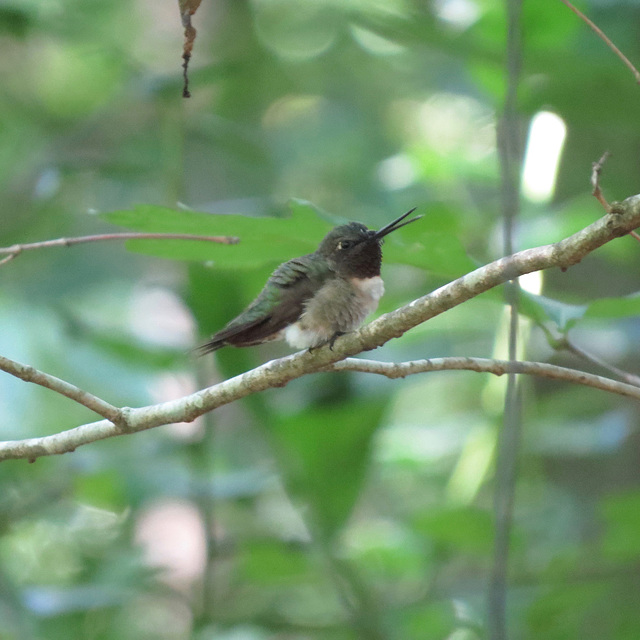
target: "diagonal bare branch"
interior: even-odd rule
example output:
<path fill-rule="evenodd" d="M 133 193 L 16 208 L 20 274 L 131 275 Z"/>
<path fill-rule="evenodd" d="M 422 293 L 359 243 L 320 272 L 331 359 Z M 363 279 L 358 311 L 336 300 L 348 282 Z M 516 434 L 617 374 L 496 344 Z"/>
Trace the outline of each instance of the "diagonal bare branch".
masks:
<path fill-rule="evenodd" d="M 120 424 L 122 420 L 121 410 L 94 395 L 65 381 L 40 371 L 30 366 L 0 356 L 0 369 L 26 382 L 30 382 L 54 391 L 79 403 L 115 424 Z"/>
<path fill-rule="evenodd" d="M 600 28 L 583 13 L 578 9 L 568 0 L 561 0 L 564 4 L 590 27 L 605 43 L 633 74 L 637 83 L 640 84 L 640 73 L 631 62 L 606 35 Z"/>

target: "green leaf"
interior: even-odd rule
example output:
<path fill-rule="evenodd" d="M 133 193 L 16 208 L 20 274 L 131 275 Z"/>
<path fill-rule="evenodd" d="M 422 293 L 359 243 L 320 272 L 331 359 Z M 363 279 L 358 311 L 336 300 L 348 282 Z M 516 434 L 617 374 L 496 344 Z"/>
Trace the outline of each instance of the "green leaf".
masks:
<path fill-rule="evenodd" d="M 107 509 L 124 509 L 127 505 L 125 497 L 124 485 L 122 477 L 118 471 L 114 469 L 110 469 L 78 475 L 74 478 L 74 495 L 80 501 L 96 507 Z"/>
<path fill-rule="evenodd" d="M 140 205 L 132 209 L 101 214 L 108 222 L 141 232 L 166 233 L 184 233 L 207 236 L 235 236 L 241 238 L 238 245 L 222 245 L 207 241 L 187 240 L 127 240 L 127 248 L 136 252 L 170 259 L 208 261 L 225 268 L 255 268 L 279 263 L 314 251 L 331 227 L 327 216 L 305 201 L 292 200 L 289 205 L 291 216 L 283 218 L 212 214 L 193 211 L 182 211 L 151 205 Z M 421 220 L 390 235 L 385 241 L 384 262 L 411 265 L 449 276 L 460 275 L 476 266 L 467 255 L 458 237 L 458 218 L 453 210 L 441 205 L 433 205 Z"/>
<path fill-rule="evenodd" d="M 547 640 L 565 640 L 571 638 L 580 638 L 613 637 L 608 634 L 604 636 L 585 633 L 585 624 L 588 624 L 588 612 L 601 609 L 600 604 L 604 598 L 608 598 L 608 585 L 605 581 L 586 580 L 582 583 L 571 583 L 554 585 L 541 595 L 531 606 L 528 612 L 528 626 L 531 632 L 530 638 L 543 638 Z"/>
<path fill-rule="evenodd" d="M 563 302 L 547 297 L 530 293 L 523 290 L 522 292 L 520 308 L 522 312 L 530 317 L 535 321 L 540 324 L 550 321 L 554 323 L 560 332 L 566 332 L 580 320 L 584 317 L 587 307 L 586 305 L 575 305 Z"/>
<path fill-rule="evenodd" d="M 445 508 L 435 509 L 417 518 L 416 523 L 417 529 L 435 541 L 454 547 L 458 551 L 465 551 L 486 554 L 491 550 L 493 542 L 493 528 L 490 513 L 474 508 Z"/>
<path fill-rule="evenodd" d="M 151 205 L 140 205 L 131 210 L 112 212 L 101 215 L 108 222 L 141 232 L 166 233 L 182 233 L 209 236 L 225 235 L 240 237 L 240 243 L 236 245 L 223 245 L 205 241 L 177 240 L 132 240 L 127 242 L 127 248 L 135 252 L 178 260 L 210 261 L 228 268 L 246 268 L 278 263 L 314 251 L 320 240 L 331 227 L 312 206 L 301 202 L 294 202 L 291 207 L 291 217 L 283 218 L 212 214 L 193 211 L 182 211 Z"/>
<path fill-rule="evenodd" d="M 439 640 L 443 638 L 460 638 L 460 640 L 475 640 L 478 636 L 470 631 L 459 633 L 455 632 L 456 622 L 453 606 L 445 600 L 417 606 L 403 608 L 402 612 L 398 612 L 395 622 L 397 629 L 401 631 L 400 637 L 410 640 Z"/>
<path fill-rule="evenodd" d="M 0 33 L 6 33 L 21 38 L 25 37 L 33 26 L 35 21 L 34 18 L 35 10 L 31 10 L 16 6 L 10 6 L 9 3 L 4 3 L 0 8 Z"/>
<path fill-rule="evenodd" d="M 640 315 L 640 293 L 636 293 L 629 296 L 614 298 L 602 298 L 591 303 L 586 310 L 585 316 L 592 318 L 620 318 Z"/>
<path fill-rule="evenodd" d="M 635 491 L 612 496 L 604 500 L 601 510 L 606 523 L 606 531 L 602 542 L 604 554 L 608 557 L 617 560 L 631 561 L 640 558 L 640 492 Z"/>
<path fill-rule="evenodd" d="M 367 401 L 369 402 L 352 402 L 323 407 L 316 406 L 311 410 L 282 419 L 276 427 L 274 433 L 280 446 L 286 476 L 290 490 L 301 498 L 309 502 L 318 524 L 326 535 L 330 536 L 337 532 L 349 516 L 357 499 L 368 463 L 371 441 L 380 422 L 384 403 Z"/>
<path fill-rule="evenodd" d="M 425 208 L 424 214 L 422 219 L 389 235 L 385 240 L 383 251 L 385 263 L 395 263 L 415 266 L 437 274 L 454 278 L 478 267 L 468 256 L 459 238 L 459 216 L 456 211 L 447 206 L 436 203 Z"/>
<path fill-rule="evenodd" d="M 640 293 L 636 293 L 629 296 L 614 298 L 603 298 L 584 305 L 574 305 L 543 296 L 532 294 L 523 290 L 521 300 L 521 311 L 539 323 L 550 321 L 554 322 L 560 331 L 565 332 L 583 318 L 597 318 L 602 319 L 632 317 L 640 315 Z"/>
<path fill-rule="evenodd" d="M 304 579 L 309 573 L 309 561 L 308 554 L 304 547 L 273 540 L 264 540 L 260 541 L 252 541 L 246 544 L 241 555 L 241 571 L 250 582 L 266 585 L 295 583 Z"/>

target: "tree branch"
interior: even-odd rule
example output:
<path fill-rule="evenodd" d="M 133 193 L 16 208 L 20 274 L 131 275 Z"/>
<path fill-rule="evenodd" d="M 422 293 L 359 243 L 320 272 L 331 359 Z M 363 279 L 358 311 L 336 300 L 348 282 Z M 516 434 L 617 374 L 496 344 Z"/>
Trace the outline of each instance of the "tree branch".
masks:
<path fill-rule="evenodd" d="M 17 244 L 7 247 L 0 248 L 0 254 L 6 254 L 4 258 L 0 259 L 0 266 L 9 262 L 25 251 L 56 247 L 67 247 L 78 244 L 116 240 L 154 239 L 171 240 L 190 240 L 212 242 L 224 244 L 235 244 L 239 243 L 239 238 L 227 236 L 203 236 L 191 234 L 165 233 L 126 232 L 119 233 L 101 234 L 67 238 L 61 238 L 25 244 Z"/>
<path fill-rule="evenodd" d="M 0 355 L 0 369 L 26 382 L 31 382 L 54 391 L 75 401 L 114 423 L 119 425 L 122 421 L 121 411 L 116 407 L 93 395 L 65 381 L 40 371 L 28 365 L 21 364 Z"/>
<path fill-rule="evenodd" d="M 443 357 L 397 363 L 363 359 L 349 358 L 331 365 L 330 370 L 362 372 L 382 375 L 392 379 L 403 378 L 409 375 L 438 371 L 462 370 L 493 374 L 500 376 L 506 374 L 526 374 L 583 385 L 635 399 L 640 401 L 640 388 L 636 385 L 615 381 L 608 378 L 546 363 L 523 361 L 511 361 L 469 357 Z"/>
<path fill-rule="evenodd" d="M 601 157 L 597 162 L 592 163 L 592 171 L 591 178 L 592 194 L 599 202 L 607 213 L 611 212 L 612 208 L 604 196 L 600 186 L 600 179 L 603 169 L 604 164 L 610 155 L 611 155 L 609 151 L 605 151 Z M 631 231 L 628 233 L 638 241 L 640 241 L 640 236 L 635 231 Z"/>
<path fill-rule="evenodd" d="M 568 336 L 554 337 L 554 345 L 556 349 L 562 349 L 571 353 L 585 361 L 604 369 L 610 374 L 619 378 L 626 383 L 640 388 L 640 377 L 616 367 L 574 343 Z"/>
<path fill-rule="evenodd" d="M 284 386 L 292 380 L 307 374 L 319 371 L 345 358 L 361 352 L 377 348 L 393 338 L 399 337 L 412 328 L 454 307 L 515 277 L 539 270 L 555 267 L 565 270 L 602 245 L 640 226 L 640 194 L 612 205 L 612 212 L 573 235 L 557 243 L 525 250 L 483 266 L 396 310 L 380 317 L 357 331 L 339 338 L 332 349 L 324 347 L 311 352 L 301 352 L 269 362 L 241 375 L 177 400 L 135 409 L 125 408 L 119 409 L 118 424 L 105 420 L 80 426 L 51 436 L 15 441 L 0 442 L 0 460 L 21 458 L 30 459 L 72 451 L 78 446 L 125 433 L 136 432 L 171 423 L 193 420 L 203 414 L 247 396 L 267 389 Z"/>

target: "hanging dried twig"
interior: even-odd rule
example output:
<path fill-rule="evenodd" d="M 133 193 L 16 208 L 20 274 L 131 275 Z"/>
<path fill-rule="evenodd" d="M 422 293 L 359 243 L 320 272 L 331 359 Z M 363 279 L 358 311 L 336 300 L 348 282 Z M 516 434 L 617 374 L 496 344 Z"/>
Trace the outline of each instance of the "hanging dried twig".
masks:
<path fill-rule="evenodd" d="M 182 59 L 183 57 L 183 76 L 184 82 L 182 94 L 184 98 L 190 98 L 191 94 L 188 87 L 189 83 L 188 68 L 197 32 L 191 22 L 191 16 L 195 14 L 202 0 L 179 0 L 180 13 L 185 35 Z"/>

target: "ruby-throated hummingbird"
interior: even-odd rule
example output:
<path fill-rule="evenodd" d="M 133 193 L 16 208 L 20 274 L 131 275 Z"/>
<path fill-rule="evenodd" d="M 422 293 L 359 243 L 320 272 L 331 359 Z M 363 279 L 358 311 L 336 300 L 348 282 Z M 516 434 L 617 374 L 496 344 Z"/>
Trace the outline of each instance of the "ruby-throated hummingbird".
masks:
<path fill-rule="evenodd" d="M 315 252 L 283 263 L 275 270 L 258 296 L 248 307 L 198 349 L 202 355 L 228 345 L 244 347 L 284 338 L 293 348 L 314 348 L 329 343 L 331 347 L 338 336 L 357 328 L 368 315 L 375 310 L 385 289 L 380 274 L 382 256 L 381 245 L 385 235 L 417 220 L 422 216 L 401 222 L 416 209 L 412 209 L 378 231 L 368 229 L 365 225 L 355 222 L 336 227 L 326 235 Z"/>

